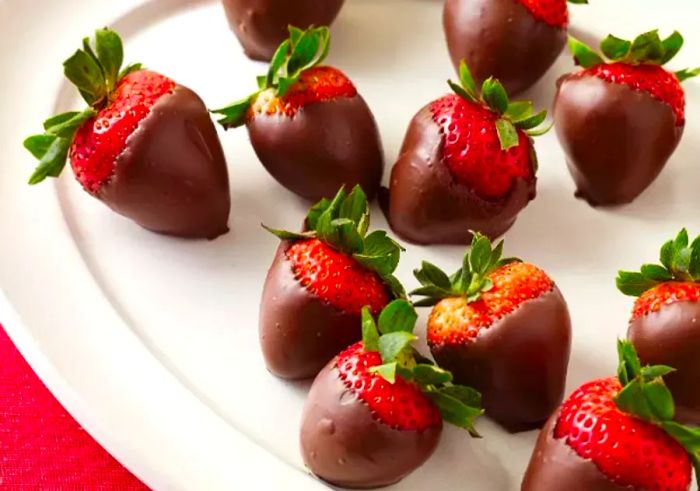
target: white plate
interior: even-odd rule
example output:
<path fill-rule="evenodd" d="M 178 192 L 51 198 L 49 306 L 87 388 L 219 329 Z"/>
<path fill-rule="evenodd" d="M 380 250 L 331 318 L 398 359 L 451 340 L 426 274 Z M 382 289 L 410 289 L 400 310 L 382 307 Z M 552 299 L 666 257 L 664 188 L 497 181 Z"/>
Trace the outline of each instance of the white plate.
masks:
<path fill-rule="evenodd" d="M 313 489 L 322 487 L 304 473 L 297 445 L 300 412 L 307 384 L 281 382 L 266 372 L 257 345 L 257 309 L 263 279 L 277 243 L 258 223 L 294 228 L 307 206 L 275 183 L 257 162 L 244 130 L 221 134 L 230 168 L 232 200 L 231 233 L 212 242 L 178 240 L 151 234 L 115 214 L 80 190 L 68 169 L 58 181 L 30 188 L 25 183 L 34 163 L 21 146 L 22 138 L 39 130 L 42 119 L 60 110 L 81 107 L 74 91 L 61 79 L 61 61 L 96 27 L 109 24 L 125 37 L 127 61 L 140 61 L 196 90 L 211 107 L 219 106 L 250 92 L 264 65 L 246 60 L 228 29 L 219 2 L 190 0 L 102 0 L 80 1 L 0 0 L 0 138 L 3 161 L 0 170 L 0 284 L 10 302 L 0 301 L 0 319 L 37 372 L 74 416 L 113 454 L 152 487 L 159 489 Z M 591 378 L 612 373 L 615 365 L 614 339 L 625 332 L 631 300 L 616 292 L 613 280 L 618 267 L 632 268 L 655 257 L 658 245 L 684 225 L 699 233 L 700 181 L 700 84 L 687 82 L 688 121 L 683 141 L 660 178 L 632 205 L 614 210 L 595 210 L 573 198 L 573 187 L 553 132 L 537 140 L 540 163 L 538 195 L 507 234 L 507 252 L 541 265 L 557 281 L 569 303 L 575 331 L 568 390 Z M 335 26 L 330 62 L 348 73 L 373 109 L 381 130 L 387 158 L 386 180 L 411 116 L 422 105 L 446 91 L 445 79 L 453 76 L 441 30 L 441 2 L 437 0 L 349 0 Z M 537 432 L 509 436 L 488 420 L 479 422 L 485 439 L 473 442 L 465 433 L 447 427 L 438 450 L 428 463 L 394 488 L 408 491 L 428 488 L 495 491 L 518 489 Z M 572 6 L 574 32 L 583 36 L 610 33 L 629 36 L 654 27 L 682 30 L 687 42 L 672 67 L 697 66 L 700 62 L 700 10 L 695 1 L 591 0 L 592 6 Z M 397 274 L 410 287 L 416 285 L 410 272 L 423 258 L 456 269 L 463 247 L 409 247 Z M 529 94 L 539 105 L 549 105 L 557 75 L 572 68 L 566 55 Z M 375 207 L 373 226 L 385 228 L 386 222 Z"/>

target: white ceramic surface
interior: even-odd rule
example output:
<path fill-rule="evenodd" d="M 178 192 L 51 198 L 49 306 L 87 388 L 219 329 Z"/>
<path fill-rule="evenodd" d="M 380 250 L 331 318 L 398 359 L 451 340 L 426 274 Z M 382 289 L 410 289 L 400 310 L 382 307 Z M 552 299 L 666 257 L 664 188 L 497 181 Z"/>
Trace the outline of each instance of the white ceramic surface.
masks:
<path fill-rule="evenodd" d="M 230 170 L 232 199 L 231 232 L 215 241 L 183 241 L 151 234 L 116 215 L 81 190 L 68 169 L 58 181 L 31 187 L 24 184 L 35 163 L 20 145 L 24 137 L 38 131 L 45 116 L 82 105 L 61 76 L 61 62 L 95 26 L 109 25 L 123 33 L 127 61 L 139 61 L 193 88 L 214 108 L 249 93 L 264 65 L 246 60 L 228 29 L 219 2 L 212 0 L 60 0 L 0 0 L 0 150 L 0 287 L 9 301 L 0 300 L 0 319 L 37 372 L 68 409 L 111 453 L 156 489 L 314 489 L 323 487 L 304 474 L 298 448 L 298 422 L 307 384 L 282 382 L 267 374 L 257 347 L 258 302 L 264 276 L 277 242 L 260 228 L 260 222 L 293 229 L 308 206 L 279 186 L 258 163 L 243 130 L 221 134 Z M 573 198 L 573 187 L 553 132 L 537 140 L 540 169 L 537 199 L 526 208 L 506 238 L 506 251 L 544 267 L 558 283 L 569 303 L 575 331 L 568 390 L 588 379 L 614 372 L 614 339 L 625 332 L 631 301 L 614 290 L 614 272 L 654 259 L 659 244 L 684 225 L 699 233 L 700 82 L 686 82 L 688 120 L 684 139 L 662 175 L 632 206 L 598 211 Z M 381 130 L 387 161 L 386 181 L 411 116 L 423 104 L 447 91 L 445 80 L 453 76 L 442 36 L 440 0 L 348 0 L 333 30 L 333 46 L 329 61 L 348 73 L 373 110 Z M 447 427 L 440 446 L 428 463 L 394 488 L 489 491 L 517 490 L 537 432 L 509 436 L 488 420 L 479 422 L 484 440 L 473 441 L 463 432 Z M 682 30 L 687 44 L 670 66 L 679 68 L 700 65 L 700 6 L 693 0 L 591 0 L 590 6 L 572 6 L 574 34 L 586 38 L 610 32 L 627 36 L 656 27 Z M 409 288 L 415 285 L 410 271 L 423 259 L 456 269 L 463 247 L 408 247 L 397 274 Z M 557 76 L 573 66 L 565 55 L 528 95 L 541 107 L 550 104 Z M 384 228 L 387 224 L 375 206 L 373 226 Z"/>

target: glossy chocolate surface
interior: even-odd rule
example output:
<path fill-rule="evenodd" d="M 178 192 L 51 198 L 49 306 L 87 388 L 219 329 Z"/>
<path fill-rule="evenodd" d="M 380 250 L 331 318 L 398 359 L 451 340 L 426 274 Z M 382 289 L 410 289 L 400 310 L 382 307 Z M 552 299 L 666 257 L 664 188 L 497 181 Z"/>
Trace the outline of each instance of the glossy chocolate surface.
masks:
<path fill-rule="evenodd" d="M 251 142 L 258 157 L 270 174 L 283 186 L 302 197 L 315 202 L 323 198 L 332 198 L 343 184 L 348 190 L 359 183 L 370 200 L 375 195 L 382 177 L 384 161 L 379 132 L 374 118 L 364 99 L 359 94 L 351 98 L 344 97 L 310 104 L 302 108 L 292 117 L 284 115 L 255 115 L 247 124 Z"/>
<path fill-rule="evenodd" d="M 551 26 L 537 19 L 517 0 L 447 0 L 443 11 L 443 21 L 448 47 L 453 64 L 457 70 L 462 59 L 466 61 L 477 83 L 481 84 L 486 78 L 493 76 L 502 82 L 511 96 L 528 88 L 541 78 L 562 51 L 566 41 L 566 30 Z"/>
<path fill-rule="evenodd" d="M 292 25 L 304 29 L 314 25 L 318 26 L 331 24 L 343 6 L 344 0 L 222 0 L 224 8 L 230 27 L 238 38 L 247 56 L 255 60 L 269 61 L 281 42 L 288 38 L 288 26 Z"/>
<path fill-rule="evenodd" d="M 466 187 L 455 182 L 442 160 L 442 150 L 444 139 L 437 124 L 433 121 L 430 106 L 426 105 L 416 114 L 411 122 L 397 161 L 392 170 L 389 190 L 380 196 L 381 203 L 393 231 L 404 240 L 419 244 L 469 244 L 472 237 L 470 230 L 478 231 L 492 238 L 498 237 L 511 227 L 520 211 L 536 194 L 536 180 L 529 182 L 518 179 L 509 195 L 498 201 L 483 200 Z"/>
<path fill-rule="evenodd" d="M 555 102 L 554 115 L 556 133 L 567 156 L 567 164 L 577 186 L 577 196 L 587 200 L 592 205 L 610 205 L 630 203 L 650 185 L 662 170 L 680 140 L 684 128 L 676 126 L 674 115 L 670 106 L 651 97 L 648 93 L 634 90 L 625 85 L 610 83 L 593 76 L 566 76 L 561 79 Z"/>
<path fill-rule="evenodd" d="M 549 420 L 541 432 L 522 483 L 521 491 L 643 491 L 643 490 L 628 486 L 618 486 L 604 476 L 592 461 L 582 458 L 561 439 L 554 438 L 554 431 L 558 415 L 558 411 Z"/>
<path fill-rule="evenodd" d="M 467 344 L 431 346 L 431 351 L 439 365 L 452 372 L 456 383 L 471 386 L 482 392 L 483 404 L 487 415 L 512 432 L 528 430 L 541 427 L 563 400 L 571 343 L 571 323 L 566 303 L 557 287 L 537 298 L 524 302 L 517 309 L 489 327 L 481 330 L 475 340 Z"/>
<path fill-rule="evenodd" d="M 343 312 L 324 302 L 304 288 L 294 275 L 291 264 L 285 253 L 291 243 L 283 241 L 278 248 L 275 258 L 268 272 L 263 291 L 260 310 L 259 331 L 261 347 L 267 367 L 276 376 L 289 379 L 301 379 L 313 377 L 322 369 L 325 364 L 341 351 L 361 338 L 361 322 L 359 314 L 354 315 Z"/>
<path fill-rule="evenodd" d="M 663 377 L 673 394 L 676 407 L 676 419 L 687 424 L 700 425 L 700 303 L 685 301 L 662 306 L 660 310 L 637 318 L 630 323 L 628 336 L 636 348 L 643 364 L 661 364 L 673 367 L 678 371 Z"/>
<path fill-rule="evenodd" d="M 194 92 L 178 84 L 173 92 L 160 98 L 127 141 L 126 148 L 117 158 L 113 176 L 101 187 L 96 196 L 116 212 L 155 232 L 177 236 L 197 238 L 214 238 L 228 231 L 227 223 L 230 210 L 230 200 L 227 168 L 221 145 L 213 123 L 203 102 Z"/>
<path fill-rule="evenodd" d="M 419 431 L 407 431 L 394 429 L 376 420 L 367 405 L 346 388 L 335 366 L 335 360 L 331 362 L 319 373 L 311 388 L 303 411 L 300 442 L 304 464 L 316 475 L 329 483 L 346 488 L 375 488 L 395 483 L 420 466 L 431 456 L 437 445 L 441 434 L 442 424 Z"/>

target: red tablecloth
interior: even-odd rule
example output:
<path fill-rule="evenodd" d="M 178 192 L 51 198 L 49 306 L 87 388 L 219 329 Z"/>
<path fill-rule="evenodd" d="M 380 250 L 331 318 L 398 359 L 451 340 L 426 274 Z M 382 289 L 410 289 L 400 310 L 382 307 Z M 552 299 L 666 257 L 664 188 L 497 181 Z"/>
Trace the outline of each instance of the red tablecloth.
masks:
<path fill-rule="evenodd" d="M 0 489 L 5 490 L 19 489 L 60 491 L 67 490 L 142 490 L 148 489 L 94 441 L 62 407 L 33 372 L 0 325 Z"/>

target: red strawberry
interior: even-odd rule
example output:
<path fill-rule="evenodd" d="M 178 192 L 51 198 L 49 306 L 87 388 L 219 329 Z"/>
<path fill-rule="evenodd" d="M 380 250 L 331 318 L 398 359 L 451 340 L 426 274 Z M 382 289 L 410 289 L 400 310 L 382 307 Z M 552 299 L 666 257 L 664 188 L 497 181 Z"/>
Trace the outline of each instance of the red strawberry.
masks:
<path fill-rule="evenodd" d="M 502 241 L 493 251 L 487 238 L 477 233 L 472 243 L 471 252 L 465 255 L 462 269 L 450 277 L 427 261 L 414 274 L 423 286 L 411 293 L 425 297 L 415 305 L 433 307 L 428 320 L 427 337 L 431 351 L 437 362 L 453 373 L 457 382 L 473 386 L 483 393 L 485 412 L 511 431 L 527 430 L 541 425 L 562 400 L 570 348 L 571 328 L 567 306 L 555 283 L 538 267 L 512 259 L 501 259 Z"/>
<path fill-rule="evenodd" d="M 620 341 L 619 346 L 621 362 L 618 378 L 599 379 L 582 385 L 568 398 L 542 431 L 523 482 L 522 491 L 546 491 L 555 489 L 681 491 L 689 491 L 692 475 L 692 464 L 700 465 L 700 429 L 685 427 L 672 421 L 674 409 L 673 399 L 661 377 L 674 369 L 664 366 L 642 366 L 630 342 Z"/>
<path fill-rule="evenodd" d="M 515 94 L 527 89 L 540 79 L 553 63 L 565 45 L 568 22 L 568 12 L 566 0 L 447 0 L 444 7 L 443 19 L 448 48 L 456 70 L 464 59 L 471 68 L 475 79 L 480 83 L 492 76 L 500 80 L 509 92 Z M 574 3 L 587 3 L 587 0 L 568 0 Z"/>
<path fill-rule="evenodd" d="M 269 230 L 283 240 L 268 273 L 262 296 L 260 320 L 261 345 L 268 369 L 277 376 L 295 379 L 313 377 L 338 352 L 360 339 L 359 321 L 361 309 L 368 305 L 373 313 L 379 313 L 394 297 L 404 295 L 399 281 L 391 275 L 399 262 L 400 246 L 380 230 L 367 234 L 369 215 L 367 200 L 361 188 L 357 187 L 349 195 L 341 188 L 333 201 L 323 200 L 310 209 L 306 219 L 306 231 L 301 233 Z"/>
<path fill-rule="evenodd" d="M 40 162 L 30 180 L 31 185 L 59 175 L 69 155 L 76 178 L 84 189 L 119 213 L 154 231 L 179 236 L 213 238 L 227 231 L 227 222 L 230 206 L 226 164 L 216 132 L 203 103 L 195 93 L 160 74 L 142 69 L 139 64 L 128 66 L 120 71 L 123 55 L 121 39 L 110 29 L 99 29 L 95 35 L 94 50 L 88 42 L 64 63 L 66 77 L 74 83 L 90 106 L 84 112 L 69 112 L 52 117 L 44 123 L 45 134 L 29 137 L 24 145 Z"/>
<path fill-rule="evenodd" d="M 699 73 L 700 68 L 672 73 L 661 67 L 675 56 L 683 44 L 683 37 L 677 31 L 662 41 L 656 30 L 642 34 L 632 41 L 623 40 L 610 35 L 601 42 L 601 50 L 609 61 L 578 40 L 570 38 L 569 44 L 576 61 L 583 69 L 561 78 L 555 103 L 554 116 L 558 136 L 567 156 L 567 162 L 577 187 L 576 195 L 585 199 L 592 205 L 613 205 L 631 202 L 651 184 L 661 171 L 679 143 L 685 123 L 685 97 L 680 82 Z"/>
<path fill-rule="evenodd" d="M 412 306 L 404 300 L 395 300 L 382 311 L 377 324 L 367 308 L 362 311 L 362 326 L 363 340 L 349 347 L 328 363 L 315 379 L 304 407 L 301 430 L 301 449 L 305 464 L 320 478 L 341 487 L 360 488 L 385 486 L 400 480 L 428 459 L 437 445 L 442 429 L 442 418 L 475 434 L 474 421 L 480 414 L 480 395 L 471 388 L 451 384 L 451 375 L 418 355 L 410 345 L 415 338 L 412 333 L 417 316 Z"/>
<path fill-rule="evenodd" d="M 336 68 L 320 65 L 328 52 L 330 39 L 327 27 L 313 28 L 303 31 L 290 26 L 290 38 L 282 43 L 272 61 L 267 75 L 258 78 L 259 91 L 225 108 L 213 111 L 223 116 L 219 121 L 226 129 L 246 124 L 254 150 L 261 162 L 274 178 L 291 191 L 309 200 L 332 197 L 339 187 L 360 185 L 371 199 L 377 191 L 383 171 L 383 155 L 376 122 L 369 108 L 348 77 Z"/>
<path fill-rule="evenodd" d="M 405 239 L 417 243 L 467 243 L 472 237 L 470 230 L 477 230 L 492 238 L 501 235 L 513 224 L 519 211 L 535 196 L 536 176 L 536 157 L 530 135 L 542 134 L 543 130 L 535 129 L 546 119 L 546 110 L 533 115 L 532 103 L 525 101 L 510 101 L 504 89 L 497 80 L 489 79 L 484 82 L 480 94 L 468 68 L 463 62 L 461 69 L 461 85 L 449 82 L 455 94 L 447 95 L 427 105 L 412 119 L 398 160 L 392 171 L 388 201 L 384 203 L 392 228 Z"/>
<path fill-rule="evenodd" d="M 228 21 L 232 30 L 240 42 L 247 56 L 255 60 L 270 60 L 279 44 L 286 39 L 289 25 L 299 26 L 303 28 L 308 28 L 314 25 L 329 26 L 334 20 L 343 5 L 344 0 L 296 0 L 292 3 L 288 0 L 223 0 L 223 4 Z"/>
<path fill-rule="evenodd" d="M 617 280 L 618 288 L 625 294 L 638 297 L 635 302 L 628 330 L 628 335 L 644 363 L 669 365 L 677 369 L 665 378 L 676 402 L 678 420 L 690 424 L 700 425 L 700 364 L 698 360 L 700 356 L 700 236 L 690 244 L 687 232 L 684 228 L 675 238 L 665 243 L 661 249 L 660 264 L 644 264 L 639 272 L 620 271 Z"/>

